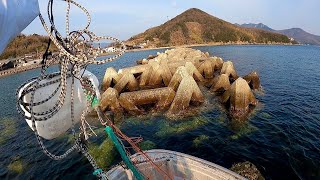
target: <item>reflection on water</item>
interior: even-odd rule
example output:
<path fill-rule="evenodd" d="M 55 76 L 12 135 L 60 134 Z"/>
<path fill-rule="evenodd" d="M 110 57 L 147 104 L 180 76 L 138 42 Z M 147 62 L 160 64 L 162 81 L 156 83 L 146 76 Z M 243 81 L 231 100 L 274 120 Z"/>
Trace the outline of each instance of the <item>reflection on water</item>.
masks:
<path fill-rule="evenodd" d="M 229 119 L 225 110 L 217 100 L 210 93 L 205 95 L 210 99 L 200 109 L 195 109 L 197 115 L 182 117 L 174 121 L 159 113 L 152 116 L 130 117 L 121 122 L 121 130 L 129 136 L 142 136 L 146 141 L 145 148 L 159 148 L 177 151 L 196 156 L 221 165 L 230 168 L 233 163 L 248 161 L 254 163 L 267 179 L 320 179 L 320 142 L 319 138 L 320 130 L 320 67 L 320 48 L 313 46 L 217 46 L 215 47 L 197 47 L 203 51 L 207 51 L 212 55 L 219 56 L 226 60 L 231 59 L 240 75 L 256 70 L 260 75 L 263 92 L 255 92 L 261 106 L 254 110 L 247 121 L 234 121 Z M 95 178 L 91 175 L 93 170 L 88 162 L 79 153 L 74 153 L 64 161 L 55 161 L 51 160 L 43 154 L 37 144 L 33 133 L 22 118 L 17 115 L 15 108 L 15 89 L 26 80 L 36 75 L 39 71 L 35 70 L 0 79 L 1 88 L 0 121 L 1 136 L 0 134 L 0 145 L 0 178 L 18 178 L 22 179 L 29 178 L 43 179 L 48 178 L 71 179 L 69 178 L 90 179 Z M 101 66 L 88 66 L 89 70 L 96 74 L 101 82 L 106 68 L 112 66 L 119 68 L 134 65 L 136 60 L 141 59 L 160 50 L 155 51 L 135 52 L 125 54 L 121 59 Z M 103 131 L 98 129 L 98 136 L 91 141 L 93 151 L 105 159 L 106 165 L 117 163 L 119 159 L 119 155 L 107 156 L 112 149 Z M 55 153 L 61 153 L 70 146 L 71 139 L 68 135 L 53 141 L 45 142 L 49 149 Z M 105 155 L 99 154 L 101 150 Z M 9 124 L 5 119 L 10 119 Z"/>

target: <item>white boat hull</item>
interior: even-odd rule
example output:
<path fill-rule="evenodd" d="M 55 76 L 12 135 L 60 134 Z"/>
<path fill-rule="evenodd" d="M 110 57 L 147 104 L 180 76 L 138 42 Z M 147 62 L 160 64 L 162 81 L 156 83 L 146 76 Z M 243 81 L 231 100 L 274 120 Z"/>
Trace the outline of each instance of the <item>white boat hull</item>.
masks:
<path fill-rule="evenodd" d="M 161 169 L 171 176 L 175 180 L 185 179 L 196 180 L 226 180 L 245 179 L 245 178 L 225 168 L 218 165 L 199 158 L 195 157 L 185 154 L 177 152 L 165 150 L 148 150 L 150 151 L 145 151 L 150 158 L 157 164 L 159 165 Z M 145 158 L 140 154 L 136 154 L 130 157 L 134 159 L 139 170 L 141 173 L 148 175 L 148 178 L 155 179 L 165 179 L 148 163 L 146 163 Z M 135 179 L 131 171 L 127 169 L 125 169 L 121 166 L 117 166 L 109 171 L 107 175 L 109 179 L 120 180 L 130 180 Z"/>

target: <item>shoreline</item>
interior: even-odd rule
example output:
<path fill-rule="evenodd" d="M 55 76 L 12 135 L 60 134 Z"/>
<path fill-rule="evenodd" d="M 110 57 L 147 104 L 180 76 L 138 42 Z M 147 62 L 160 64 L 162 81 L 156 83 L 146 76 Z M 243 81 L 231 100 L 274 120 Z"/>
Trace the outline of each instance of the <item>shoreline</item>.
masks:
<path fill-rule="evenodd" d="M 124 51 L 126 52 L 139 52 L 151 50 L 169 49 L 178 48 L 198 47 L 213 46 L 233 46 L 237 45 L 242 46 L 254 46 L 258 45 L 269 46 L 276 46 L 280 45 L 285 46 L 306 46 L 303 44 L 296 44 L 276 43 L 269 44 L 261 43 L 251 43 L 253 44 L 245 43 L 208 43 L 206 44 L 198 44 L 186 45 L 172 46 L 160 47 L 152 48 L 134 49 Z M 5 70 L 0 71 L 0 78 L 3 77 L 12 75 L 31 70 L 40 68 L 43 65 L 37 65 L 39 64 L 35 65 L 31 65 L 29 66 L 12 68 Z M 1 60 L 1 61 L 5 61 L 9 59 L 3 59 L 5 60 Z"/>
<path fill-rule="evenodd" d="M 271 46 L 280 46 L 278 45 L 287 46 L 305 46 L 305 44 L 298 44 L 280 43 L 270 43 L 272 44 L 264 43 L 228 43 L 207 43 L 205 44 L 194 44 L 188 45 L 170 46 L 158 47 L 152 48 L 134 49 L 126 50 L 126 52 L 136 52 L 152 50 L 163 49 L 182 48 L 195 47 L 199 47 L 204 46 L 202 47 L 209 46 L 233 46 L 237 45 L 242 46 L 254 46 L 258 45 Z"/>

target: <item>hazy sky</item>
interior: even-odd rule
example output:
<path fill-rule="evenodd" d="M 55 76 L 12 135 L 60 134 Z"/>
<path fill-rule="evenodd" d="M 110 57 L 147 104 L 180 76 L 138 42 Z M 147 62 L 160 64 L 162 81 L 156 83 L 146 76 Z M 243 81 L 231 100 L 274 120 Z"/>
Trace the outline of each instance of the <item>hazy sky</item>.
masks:
<path fill-rule="evenodd" d="M 92 24 L 90 29 L 100 35 L 108 35 L 117 37 L 123 40 L 125 40 L 138 33 L 142 32 L 151 27 L 159 25 L 188 9 L 193 7 L 198 8 L 214 16 L 232 23 L 257 23 L 261 22 L 276 30 L 285 29 L 295 27 L 299 27 L 313 34 L 320 35 L 320 0 L 161 0 L 157 1 L 153 0 L 117 0 L 113 1 L 107 0 L 75 0 L 79 3 L 86 7 L 91 14 L 92 18 Z M 55 0 L 56 4 L 55 9 L 55 15 L 56 24 L 60 31 L 64 31 L 65 3 L 60 0 Z M 71 19 L 72 25 L 71 27 L 75 29 L 81 29 L 81 25 L 84 25 L 86 21 L 85 17 L 80 11 L 73 7 Z M 45 34 L 38 18 L 28 26 L 24 33 L 29 34 L 37 33 L 40 34 Z M 39 0 L 41 10 L 42 14 L 46 14 L 47 0 Z"/>

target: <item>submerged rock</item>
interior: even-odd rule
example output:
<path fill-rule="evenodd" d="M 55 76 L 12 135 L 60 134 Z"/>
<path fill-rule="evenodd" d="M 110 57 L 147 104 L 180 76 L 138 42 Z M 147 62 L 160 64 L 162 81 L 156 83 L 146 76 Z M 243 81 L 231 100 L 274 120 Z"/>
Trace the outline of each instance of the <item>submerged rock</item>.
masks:
<path fill-rule="evenodd" d="M 194 147 L 198 147 L 206 141 L 210 140 L 209 139 L 209 136 L 205 135 L 200 135 L 200 136 L 194 139 L 193 141 L 193 145 Z"/>
<path fill-rule="evenodd" d="M 231 166 L 230 170 L 233 171 L 246 178 L 249 180 L 263 180 L 265 179 L 255 165 L 248 161 L 240 163 L 238 163 Z"/>
<path fill-rule="evenodd" d="M 178 123 L 174 122 L 174 123 L 166 121 L 162 122 L 164 123 L 160 125 L 159 130 L 159 131 L 155 133 L 156 136 L 161 137 L 176 135 L 190 131 L 192 131 L 208 124 L 209 123 L 209 119 L 202 117 L 194 117 L 190 120 L 184 121 Z"/>
<path fill-rule="evenodd" d="M 16 134 L 17 130 L 17 125 L 15 120 L 11 118 L 2 118 L 4 119 L 0 119 L 0 145 L 4 144 L 5 143 L 15 134 Z"/>
<path fill-rule="evenodd" d="M 115 147 L 114 144 L 110 138 L 106 138 L 100 145 L 95 144 L 91 144 L 89 147 L 89 152 L 96 160 L 96 164 L 97 162 L 98 166 L 104 169 L 106 169 L 110 167 L 116 158 L 116 156 L 117 152 Z"/>
<path fill-rule="evenodd" d="M 149 140 L 145 140 L 147 141 L 143 141 L 139 143 L 140 148 L 145 151 L 148 150 L 155 149 L 157 145 L 153 142 Z"/>
<path fill-rule="evenodd" d="M 24 165 L 21 159 L 16 159 L 18 160 L 15 160 L 9 164 L 7 168 L 8 168 L 8 170 L 12 172 L 17 174 L 21 174 L 24 170 Z"/>

